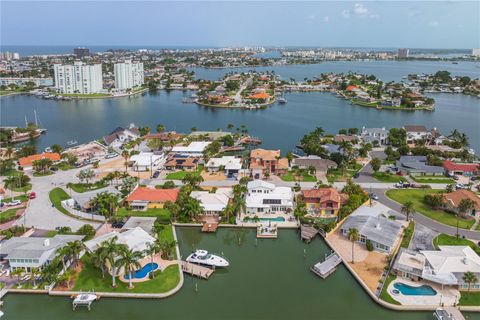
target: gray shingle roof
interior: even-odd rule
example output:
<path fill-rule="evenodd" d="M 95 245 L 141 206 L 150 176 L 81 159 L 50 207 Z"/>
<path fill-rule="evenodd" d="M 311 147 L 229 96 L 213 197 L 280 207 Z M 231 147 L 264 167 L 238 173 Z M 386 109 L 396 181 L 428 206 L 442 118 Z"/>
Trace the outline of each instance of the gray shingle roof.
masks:
<path fill-rule="evenodd" d="M 377 217 L 369 216 L 350 216 L 344 223 L 340 229 L 347 230 L 354 228 L 358 230 L 359 234 L 363 235 L 368 239 L 375 242 L 391 247 L 394 245 L 396 240 L 400 235 L 402 228 L 402 224 L 398 222 L 381 216 Z"/>

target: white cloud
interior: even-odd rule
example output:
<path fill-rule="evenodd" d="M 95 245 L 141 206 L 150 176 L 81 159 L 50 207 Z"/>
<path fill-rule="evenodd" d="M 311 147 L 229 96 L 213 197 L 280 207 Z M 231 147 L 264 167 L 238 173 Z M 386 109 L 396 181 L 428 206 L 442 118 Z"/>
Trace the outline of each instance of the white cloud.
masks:
<path fill-rule="evenodd" d="M 329 22 L 329 16 L 326 16 L 323 18 L 324 22 Z"/>
<path fill-rule="evenodd" d="M 439 26 L 439 22 L 437 21 L 431 21 L 427 24 L 431 27 L 437 27 Z"/>
<path fill-rule="evenodd" d="M 347 19 L 350 18 L 351 15 L 349 10 L 343 10 L 341 13 L 343 17 Z"/>
<path fill-rule="evenodd" d="M 355 3 L 353 9 L 350 10 L 348 9 L 343 10 L 341 13 L 342 16 L 347 19 L 351 17 L 351 16 L 355 16 L 365 18 L 378 18 L 380 14 L 373 13 L 364 5 L 360 3 Z"/>

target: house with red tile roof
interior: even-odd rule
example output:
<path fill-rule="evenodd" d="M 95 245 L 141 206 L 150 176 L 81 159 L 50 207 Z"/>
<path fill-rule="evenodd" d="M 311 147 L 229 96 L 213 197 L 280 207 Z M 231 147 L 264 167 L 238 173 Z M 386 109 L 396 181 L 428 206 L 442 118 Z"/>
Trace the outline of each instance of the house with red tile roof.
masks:
<path fill-rule="evenodd" d="M 288 162 L 287 158 L 280 158 L 280 150 L 267 150 L 258 148 L 251 151 L 250 156 L 250 167 L 252 175 L 254 179 L 262 179 L 266 173 L 276 175 L 282 175 L 288 173 Z"/>
<path fill-rule="evenodd" d="M 302 190 L 302 196 L 303 200 L 306 204 L 307 210 L 311 215 L 323 216 L 327 216 L 338 215 L 338 211 L 340 210 L 342 203 L 344 203 L 346 199 L 346 196 L 341 194 L 334 188 L 322 188 L 318 189 Z"/>
<path fill-rule="evenodd" d="M 478 173 L 480 165 L 479 164 L 469 163 L 455 163 L 451 161 L 447 160 L 443 162 L 443 166 L 449 176 L 458 175 L 463 175 L 470 176 L 475 175 Z"/>
<path fill-rule="evenodd" d="M 48 159 L 52 160 L 54 162 L 58 161 L 61 159 L 61 155 L 58 153 L 50 153 L 46 152 L 44 153 L 32 155 L 25 157 L 20 158 L 18 161 L 20 166 L 25 170 L 31 170 L 33 166 L 33 162 L 36 161 L 47 158 Z"/>
<path fill-rule="evenodd" d="M 162 208 L 167 201 L 174 202 L 176 201 L 179 194 L 179 189 L 158 189 L 151 187 L 137 187 L 127 198 L 126 200 L 130 208 L 137 210 L 145 210 L 155 208 Z"/>
<path fill-rule="evenodd" d="M 249 96 L 250 99 L 261 100 L 267 100 L 271 98 L 271 96 L 267 93 L 263 92 L 265 93 L 259 93 L 253 94 Z"/>
<path fill-rule="evenodd" d="M 473 192 L 469 190 L 461 189 L 443 195 L 444 205 L 446 209 L 455 212 L 459 213 L 458 211 L 458 207 L 461 201 L 465 199 L 471 200 L 474 204 L 474 205 L 470 212 L 467 213 L 466 216 L 476 217 L 480 217 L 480 198 Z"/>

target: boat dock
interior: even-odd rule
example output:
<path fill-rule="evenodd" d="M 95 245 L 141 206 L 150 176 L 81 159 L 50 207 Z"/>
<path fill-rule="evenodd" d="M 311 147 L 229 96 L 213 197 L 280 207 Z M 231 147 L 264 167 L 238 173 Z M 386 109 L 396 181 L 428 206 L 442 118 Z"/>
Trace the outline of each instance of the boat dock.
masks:
<path fill-rule="evenodd" d="M 218 223 L 214 223 L 204 222 L 202 226 L 202 232 L 211 233 L 215 233 L 218 227 Z"/>
<path fill-rule="evenodd" d="M 214 270 L 206 267 L 184 261 L 181 261 L 181 267 L 183 272 L 200 278 L 207 279 L 213 274 Z"/>
<path fill-rule="evenodd" d="M 276 224 L 272 225 L 274 226 L 268 225 L 263 225 L 261 224 L 257 226 L 257 238 L 274 239 L 276 239 L 278 235 L 278 230 Z"/>
<path fill-rule="evenodd" d="M 451 307 L 437 308 L 434 313 L 434 318 L 437 320 L 465 320 L 465 318 L 461 312 L 457 308 L 453 307 L 449 306 Z"/>
<path fill-rule="evenodd" d="M 317 235 L 318 231 L 318 230 L 313 227 L 305 225 L 301 225 L 300 229 L 301 231 L 301 239 L 307 242 L 307 243 L 309 242 Z"/>
<path fill-rule="evenodd" d="M 341 257 L 336 253 L 333 250 L 329 255 L 325 257 L 325 260 L 314 265 L 311 269 L 312 273 L 313 272 L 324 279 L 334 272 L 335 271 L 337 267 L 342 261 Z"/>

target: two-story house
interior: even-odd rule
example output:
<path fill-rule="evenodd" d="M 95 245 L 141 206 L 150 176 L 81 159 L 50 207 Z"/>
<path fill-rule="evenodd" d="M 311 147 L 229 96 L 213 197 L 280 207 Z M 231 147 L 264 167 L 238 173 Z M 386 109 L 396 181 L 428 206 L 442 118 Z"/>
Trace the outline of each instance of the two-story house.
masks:
<path fill-rule="evenodd" d="M 267 174 L 272 175 L 282 175 L 288 173 L 288 159 L 280 157 L 280 150 L 275 150 L 255 149 L 250 152 L 250 165 L 251 173 L 254 179 L 261 179 Z"/>

